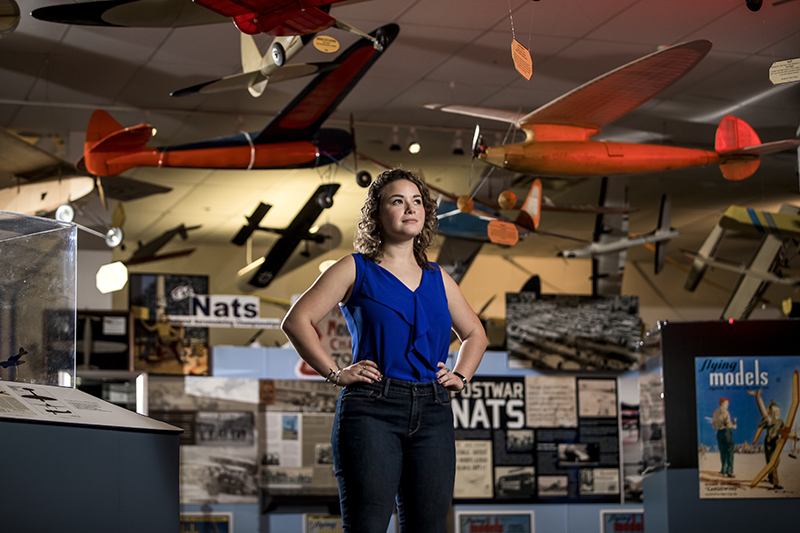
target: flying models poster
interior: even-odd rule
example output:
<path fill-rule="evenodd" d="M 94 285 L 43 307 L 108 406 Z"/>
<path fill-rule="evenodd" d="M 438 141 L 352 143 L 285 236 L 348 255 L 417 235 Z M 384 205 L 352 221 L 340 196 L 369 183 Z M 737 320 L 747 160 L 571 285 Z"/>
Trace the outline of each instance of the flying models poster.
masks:
<path fill-rule="evenodd" d="M 699 357 L 695 359 L 697 402 L 699 484 L 701 498 L 800 498 L 800 462 L 798 458 L 797 441 L 798 372 L 800 372 L 800 357 L 759 356 L 755 357 Z"/>

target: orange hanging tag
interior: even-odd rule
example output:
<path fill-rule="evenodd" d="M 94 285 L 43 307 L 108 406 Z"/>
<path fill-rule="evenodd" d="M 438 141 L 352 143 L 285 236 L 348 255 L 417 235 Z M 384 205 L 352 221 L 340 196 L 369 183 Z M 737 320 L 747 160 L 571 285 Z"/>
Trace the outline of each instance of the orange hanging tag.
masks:
<path fill-rule="evenodd" d="M 318 50 L 325 53 L 331 53 L 335 52 L 339 50 L 340 46 L 339 42 L 333 37 L 326 35 L 319 35 L 314 38 L 313 43 L 314 47 Z"/>
<path fill-rule="evenodd" d="M 512 57 L 516 70 L 529 81 L 531 79 L 533 72 L 533 65 L 529 50 L 515 39 L 512 39 L 511 49 L 512 51 Z"/>
<path fill-rule="evenodd" d="M 498 220 L 492 220 L 488 225 L 487 231 L 490 241 L 496 244 L 511 246 L 515 245 L 519 239 L 519 233 L 515 225 L 511 223 Z"/>

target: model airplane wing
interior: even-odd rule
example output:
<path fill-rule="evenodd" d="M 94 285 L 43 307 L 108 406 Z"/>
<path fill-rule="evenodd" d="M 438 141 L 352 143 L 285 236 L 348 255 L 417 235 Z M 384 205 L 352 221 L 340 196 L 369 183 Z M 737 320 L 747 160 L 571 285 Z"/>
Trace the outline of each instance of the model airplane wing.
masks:
<path fill-rule="evenodd" d="M 776 465 L 780 458 L 780 455 L 786 443 L 788 433 L 793 426 L 797 411 L 800 404 L 800 375 L 797 370 L 794 370 L 792 380 L 792 402 L 788 413 L 784 427 L 786 431 L 782 431 L 781 436 L 776 443 L 776 447 L 772 454 L 771 459 L 752 481 L 750 487 L 755 488 L 758 484 Z"/>
<path fill-rule="evenodd" d="M 773 234 L 788 238 L 800 238 L 800 215 L 785 213 L 774 213 L 732 205 L 726 210 L 719 223 L 722 228 L 749 234 Z"/>
<path fill-rule="evenodd" d="M 252 228 L 250 232 L 259 229 L 276 232 L 282 235 L 264 257 L 247 266 L 239 271 L 237 285 L 242 292 L 250 292 L 254 290 L 267 287 L 281 272 L 298 246 L 303 241 L 314 241 L 323 252 L 338 246 L 342 236 L 336 228 L 330 225 L 326 230 L 321 229 L 315 233 L 309 232 L 322 211 L 332 205 L 333 197 L 341 185 L 334 183 L 319 186 L 286 229 L 280 230 L 272 230 L 265 228 Z M 267 204 L 261 204 L 254 214 L 248 218 L 248 224 L 243 230 L 250 227 L 260 212 L 266 213 L 267 209 L 261 208 Z M 241 230 L 234 239 L 241 243 Z"/>
<path fill-rule="evenodd" d="M 30 14 L 36 19 L 50 22 L 75 25 L 163 28 L 192 26 L 216 23 L 229 22 L 229 18 L 209 10 L 189 0 L 102 0 L 49 6 L 36 9 Z"/>
<path fill-rule="evenodd" d="M 465 239 L 449 236 L 445 236 L 444 241 L 437 257 L 436 262 L 444 271 L 448 273 L 455 282 L 459 284 L 482 248 L 483 242 L 474 240 Z"/>
<path fill-rule="evenodd" d="M 157 255 L 157 252 L 176 236 L 179 234 L 184 241 L 188 238 L 188 231 L 200 228 L 200 225 L 188 227 L 182 224 L 181 225 L 165 232 L 151 241 L 140 245 L 130 258 L 122 263 L 128 265 L 132 265 L 183 256 L 191 254 L 195 248 Z"/>
<path fill-rule="evenodd" d="M 592 295 L 620 295 L 622 282 L 627 254 L 627 248 L 612 253 L 592 256 Z M 628 237 L 628 216 L 626 212 L 619 214 L 597 214 L 593 242 L 603 246 L 611 243 Z M 608 207 L 627 208 L 629 204 L 628 195 L 628 177 L 603 178 L 600 196 L 600 205 Z"/>
<path fill-rule="evenodd" d="M 696 66 L 711 49 L 711 41 L 698 40 L 671 46 L 622 66 L 588 82 L 560 97 L 527 114 L 467 106 L 431 104 L 426 107 L 447 112 L 501 121 L 517 125 L 550 124 L 565 125 L 598 130 L 640 106 L 676 82 Z"/>

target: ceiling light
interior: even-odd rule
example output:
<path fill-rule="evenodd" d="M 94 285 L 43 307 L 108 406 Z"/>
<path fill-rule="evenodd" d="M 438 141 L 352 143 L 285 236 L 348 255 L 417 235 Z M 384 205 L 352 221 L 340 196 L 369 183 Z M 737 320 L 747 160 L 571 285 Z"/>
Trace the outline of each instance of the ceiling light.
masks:
<path fill-rule="evenodd" d="M 98 290 L 104 294 L 120 290 L 125 286 L 128 280 L 128 272 L 126 266 L 120 261 L 101 266 L 96 275 L 96 285 Z"/>
<path fill-rule="evenodd" d="M 409 128 L 409 135 L 407 139 L 407 144 L 409 153 L 416 154 L 420 152 L 421 146 L 417 136 L 415 128 Z"/>
<path fill-rule="evenodd" d="M 388 149 L 391 151 L 402 151 L 399 143 L 399 135 L 397 126 L 393 126 L 393 131 L 390 148 Z"/>

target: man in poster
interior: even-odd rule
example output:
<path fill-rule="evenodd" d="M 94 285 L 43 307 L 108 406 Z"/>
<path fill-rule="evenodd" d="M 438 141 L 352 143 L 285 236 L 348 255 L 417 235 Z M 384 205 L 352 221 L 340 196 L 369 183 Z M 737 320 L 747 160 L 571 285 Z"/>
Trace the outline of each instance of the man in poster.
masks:
<path fill-rule="evenodd" d="M 754 441 L 754 445 L 765 428 L 764 449 L 767 465 L 770 465 L 772 458 L 775 453 L 784 429 L 784 423 L 780 416 L 780 405 L 772 399 L 766 409 L 761 397 L 762 391 L 760 389 L 756 391 L 746 391 L 755 398 L 760 412 L 762 416 Z M 784 488 L 779 484 L 778 467 L 780 460 L 779 453 L 767 474 L 769 482 L 772 483 L 775 490 L 781 490 Z M 788 432 L 787 437 L 797 441 L 797 436 Z"/>
<path fill-rule="evenodd" d="M 736 423 L 736 419 L 731 420 L 730 414 L 728 410 L 730 398 L 719 398 L 719 406 L 714 412 L 712 418 L 712 429 L 716 430 L 716 436 L 720 455 L 721 467 L 721 474 L 732 478 L 734 477 L 733 468 L 733 463 L 734 443 L 732 430 L 737 428 Z"/>

